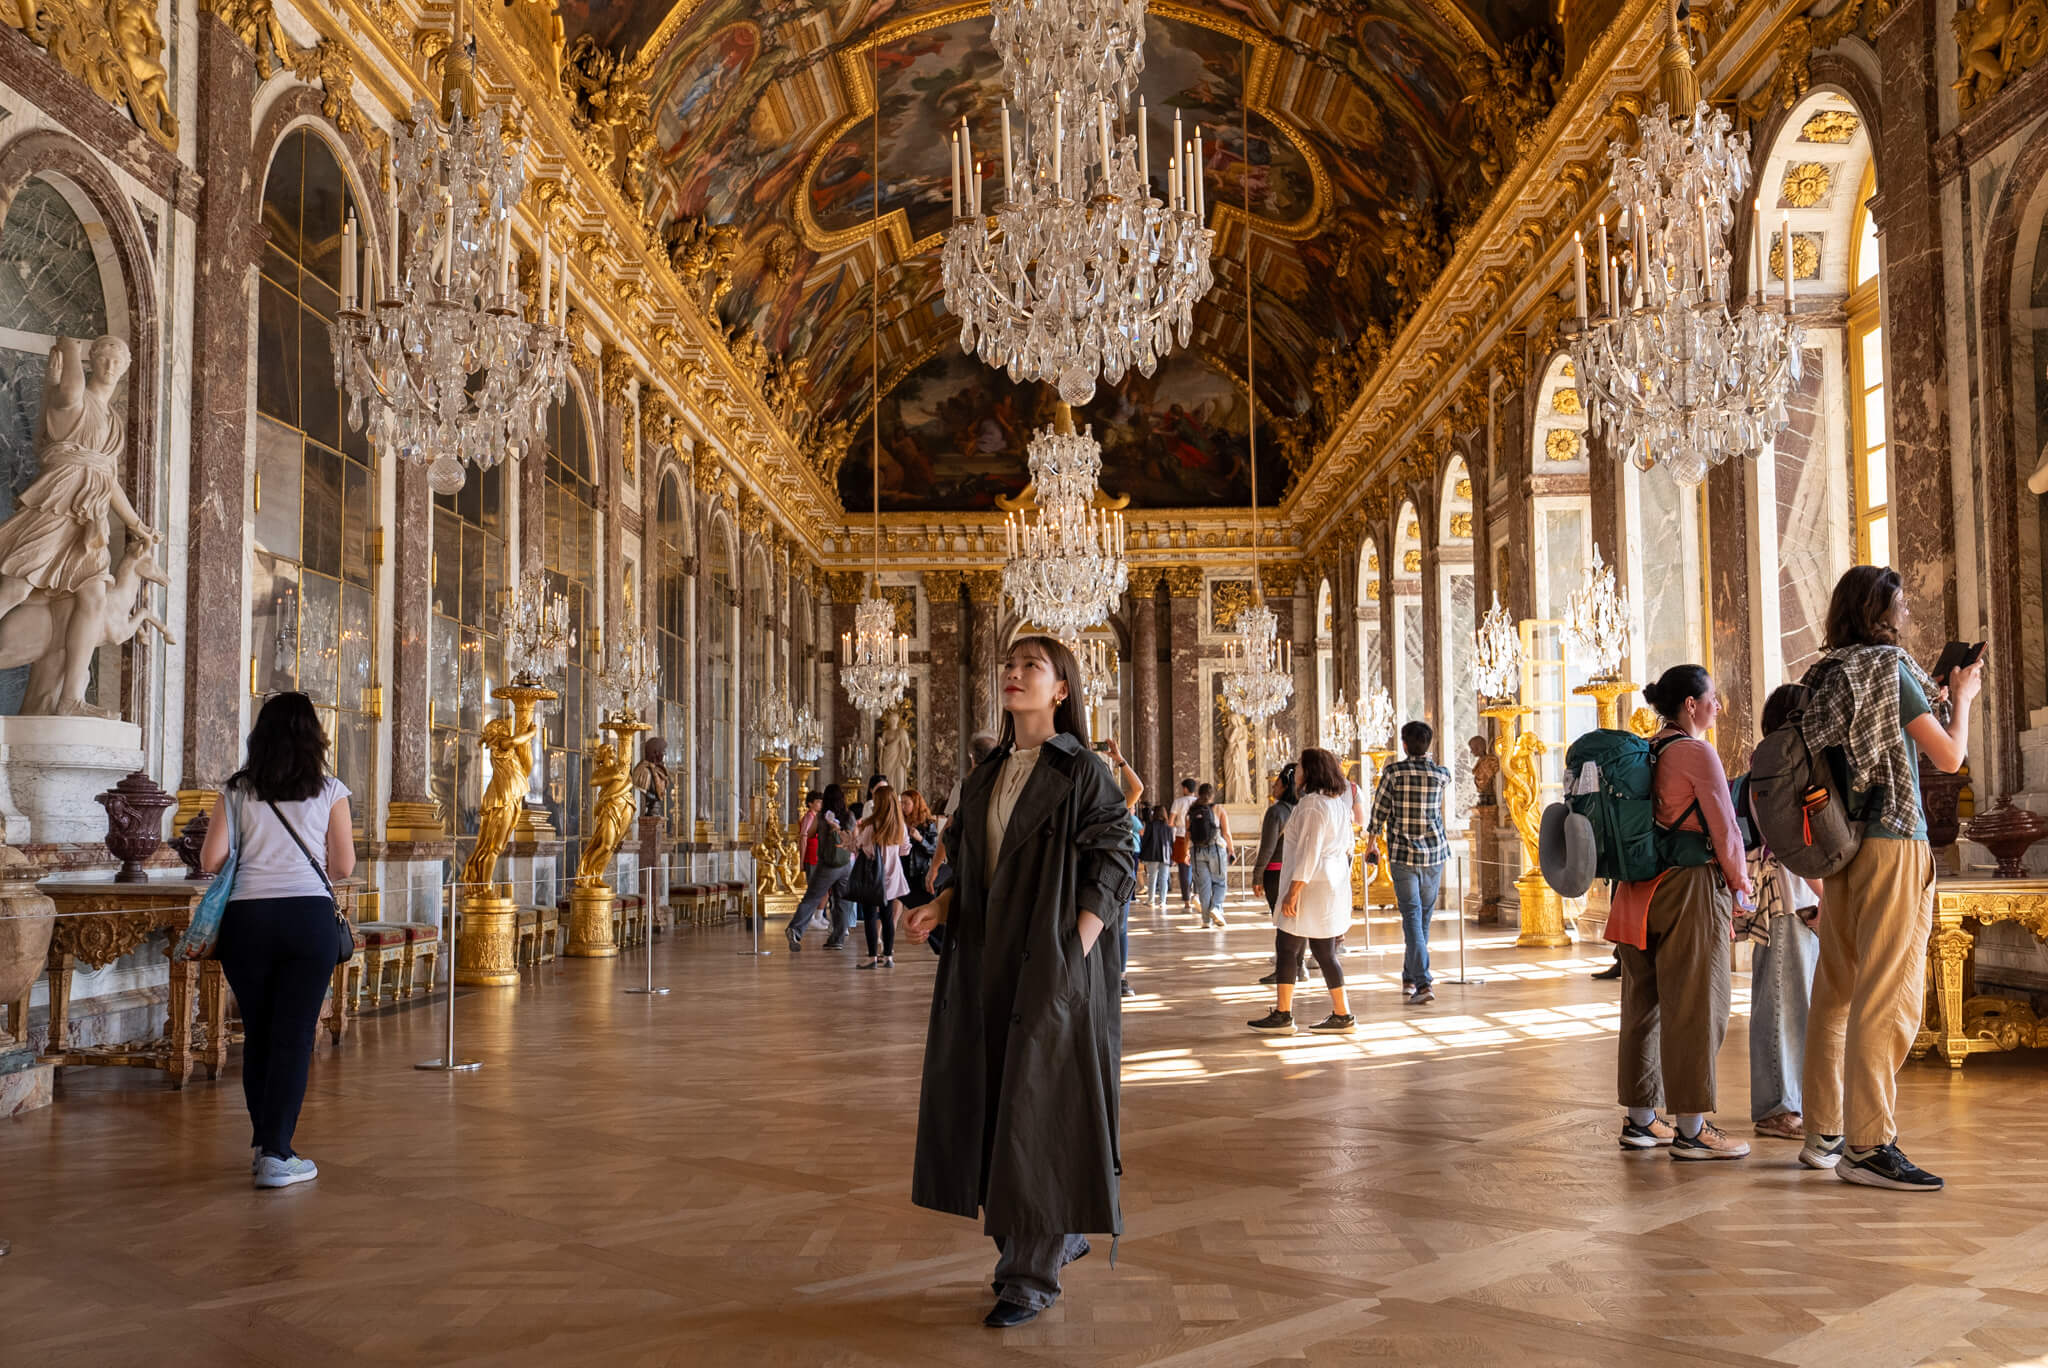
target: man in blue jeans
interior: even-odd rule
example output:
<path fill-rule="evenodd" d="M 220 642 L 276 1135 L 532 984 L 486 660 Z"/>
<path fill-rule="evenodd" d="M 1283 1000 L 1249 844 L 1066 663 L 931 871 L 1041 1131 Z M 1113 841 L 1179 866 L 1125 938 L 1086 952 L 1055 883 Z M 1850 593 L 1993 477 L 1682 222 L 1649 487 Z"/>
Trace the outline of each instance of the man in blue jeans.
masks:
<path fill-rule="evenodd" d="M 1402 920 L 1405 949 L 1403 971 L 1404 1001 L 1413 1006 L 1434 1001 L 1428 951 L 1430 918 L 1440 892 L 1443 867 L 1450 850 L 1443 817 L 1444 794 L 1451 781 L 1451 773 L 1426 755 L 1433 739 L 1433 728 L 1420 720 L 1407 722 L 1399 732 L 1405 757 L 1385 767 L 1379 778 L 1367 831 L 1367 855 L 1377 856 L 1379 835 L 1385 832 L 1390 874 Z"/>

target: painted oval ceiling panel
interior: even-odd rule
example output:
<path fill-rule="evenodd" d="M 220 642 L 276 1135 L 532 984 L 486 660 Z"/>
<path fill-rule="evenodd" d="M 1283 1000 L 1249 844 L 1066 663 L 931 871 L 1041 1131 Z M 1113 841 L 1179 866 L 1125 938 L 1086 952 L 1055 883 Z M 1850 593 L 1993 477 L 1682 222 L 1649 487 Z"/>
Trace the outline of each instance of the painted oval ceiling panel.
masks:
<path fill-rule="evenodd" d="M 958 326 L 939 295 L 938 244 L 952 214 L 945 131 L 965 115 L 990 172 L 985 195 L 999 200 L 999 77 L 985 0 L 683 0 L 671 9 L 605 0 L 567 0 L 557 8 L 570 37 L 586 33 L 634 65 L 649 85 L 657 143 L 648 210 L 659 223 L 691 219 L 738 230 L 733 282 L 719 309 L 734 334 L 754 331 L 773 355 L 805 358 L 820 427 L 842 421 L 855 431 L 843 483 L 848 506 L 866 506 L 875 277 L 879 271 L 884 507 L 979 508 L 1023 480 L 1022 440 L 994 442 L 1002 422 L 969 438 L 965 410 L 1018 413 L 1041 403 L 958 350 Z M 1134 375 L 1098 395 L 1106 462 L 1140 506 L 1227 506 L 1245 501 L 1244 459 L 1226 439 L 1160 456 L 1175 426 L 1228 423 L 1218 386 L 1242 396 L 1246 343 L 1244 192 L 1249 189 L 1258 407 L 1286 424 L 1311 413 L 1317 356 L 1398 320 L 1394 240 L 1415 214 L 1440 222 L 1485 191 L 1471 106 L 1512 41 L 1548 29 L 1541 0 L 1207 0 L 1152 0 L 1141 89 L 1152 109 L 1152 159 L 1162 188 L 1173 110 L 1203 129 L 1216 288 L 1196 307 L 1195 337 L 1150 379 Z M 880 108 L 881 231 L 874 228 L 876 107 Z M 1278 471 L 1269 484 L 1261 439 L 1261 500 L 1279 497 Z"/>

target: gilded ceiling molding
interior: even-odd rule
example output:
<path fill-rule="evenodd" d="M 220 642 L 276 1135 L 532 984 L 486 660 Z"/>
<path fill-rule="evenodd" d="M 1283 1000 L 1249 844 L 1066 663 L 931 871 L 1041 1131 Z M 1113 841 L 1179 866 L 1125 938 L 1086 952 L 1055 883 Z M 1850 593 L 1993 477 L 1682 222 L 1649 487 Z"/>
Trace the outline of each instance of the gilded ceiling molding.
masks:
<path fill-rule="evenodd" d="M 1771 77 L 1765 86 L 1737 104 L 1743 125 L 1762 120 L 1774 110 L 1790 110 L 1809 92 L 1812 83 L 1811 64 L 1815 52 L 1832 47 L 1854 32 L 1881 23 L 1892 9 L 1892 0 L 1844 0 L 1823 18 L 1813 18 L 1811 11 L 1785 19 L 1776 32 Z M 1966 113 L 1972 105 L 1968 43 L 1963 53 L 1964 81 L 1958 83 L 1960 106 Z M 1975 11 L 1960 10 L 1957 16 L 1959 33 Z"/>
<path fill-rule="evenodd" d="M 180 127 L 170 103 L 164 57 L 165 41 L 157 19 L 156 0 L 13 0 L 0 8 L 0 22 L 18 30 L 99 97 L 117 106 L 125 105 L 135 124 L 168 150 L 177 151 Z"/>

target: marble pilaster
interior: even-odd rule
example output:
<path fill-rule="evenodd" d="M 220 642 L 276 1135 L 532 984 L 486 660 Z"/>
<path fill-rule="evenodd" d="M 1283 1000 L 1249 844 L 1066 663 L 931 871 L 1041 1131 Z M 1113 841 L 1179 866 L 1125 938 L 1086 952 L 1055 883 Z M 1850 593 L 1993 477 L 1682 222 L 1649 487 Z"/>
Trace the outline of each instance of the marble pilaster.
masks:
<path fill-rule="evenodd" d="M 1747 752 L 1757 732 L 1756 720 L 1761 705 L 1756 693 L 1754 598 L 1750 582 L 1751 540 L 1746 483 L 1752 474 L 1748 460 L 1731 460 L 1711 471 L 1703 488 L 1706 512 L 1710 652 L 1717 693 L 1725 711 L 1715 730 L 1718 749 L 1730 775 L 1747 770 Z"/>
<path fill-rule="evenodd" d="M 1164 576 L 1168 591 L 1168 678 L 1166 692 L 1169 702 L 1164 751 L 1170 769 L 1161 791 L 1174 790 L 1181 778 L 1204 776 L 1202 736 L 1209 714 L 1209 702 L 1202 692 L 1200 620 L 1204 607 L 1204 576 L 1199 566 L 1169 567 Z"/>
<path fill-rule="evenodd" d="M 1149 795 L 1167 795 L 1172 783 L 1161 762 L 1159 699 L 1159 607 L 1157 597 L 1160 575 L 1156 569 L 1135 569 L 1130 572 L 1130 607 L 1133 696 L 1132 760 Z"/>
<path fill-rule="evenodd" d="M 921 721 L 919 742 L 928 786 L 924 794 L 929 804 L 943 802 L 964 762 L 959 662 L 961 658 L 961 574 L 956 571 L 931 571 L 922 576 L 929 620 L 929 666 L 925 716 Z"/>
<path fill-rule="evenodd" d="M 393 593 L 391 643 L 393 667 L 389 715 L 391 720 L 390 801 L 383 828 L 386 840 L 395 843 L 439 842 L 445 835 L 429 782 L 431 691 L 428 636 L 431 614 L 433 547 L 432 497 L 423 463 L 401 459 L 396 465 L 395 520 L 390 532 Z"/>
<path fill-rule="evenodd" d="M 981 730 L 997 731 L 1000 724 L 995 688 L 996 675 L 1003 645 L 1000 634 L 1002 603 L 1000 572 L 990 570 L 966 572 L 963 576 L 963 584 L 970 601 L 969 707 L 966 725 L 969 736 Z"/>

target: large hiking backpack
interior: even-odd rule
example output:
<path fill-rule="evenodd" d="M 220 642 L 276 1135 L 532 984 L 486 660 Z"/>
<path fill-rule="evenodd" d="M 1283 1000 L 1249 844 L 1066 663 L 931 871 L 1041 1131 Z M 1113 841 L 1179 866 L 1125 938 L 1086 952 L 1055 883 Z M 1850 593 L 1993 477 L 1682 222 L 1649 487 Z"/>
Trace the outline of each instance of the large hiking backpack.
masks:
<path fill-rule="evenodd" d="M 1579 896 L 1591 877 L 1626 883 L 1651 879 L 1668 868 L 1705 864 L 1713 857 L 1707 834 L 1686 826 L 1700 811 L 1696 801 L 1671 828 L 1661 827 L 1655 820 L 1654 776 L 1657 757 L 1677 736 L 1652 741 L 1622 729 L 1596 729 L 1576 739 L 1566 751 L 1561 799 L 1545 816 L 1546 827 L 1581 818 L 1595 852 L 1590 877 L 1583 868 L 1573 871 L 1546 863 L 1542 869 L 1548 883 L 1567 896 Z M 1561 853 L 1562 843 L 1545 843 L 1552 852 Z"/>
<path fill-rule="evenodd" d="M 1806 880 L 1824 879 L 1840 872 L 1860 849 L 1864 824 L 1850 809 L 1846 783 L 1833 753 L 1809 747 L 1803 736 L 1803 709 L 1759 741 L 1752 753 L 1748 779 L 1748 806 L 1763 841 L 1786 870 Z"/>
<path fill-rule="evenodd" d="M 1187 832 L 1191 844 L 1196 847 L 1211 845 L 1217 842 L 1221 833 L 1211 804 L 1198 803 L 1190 807 L 1187 816 Z"/>

